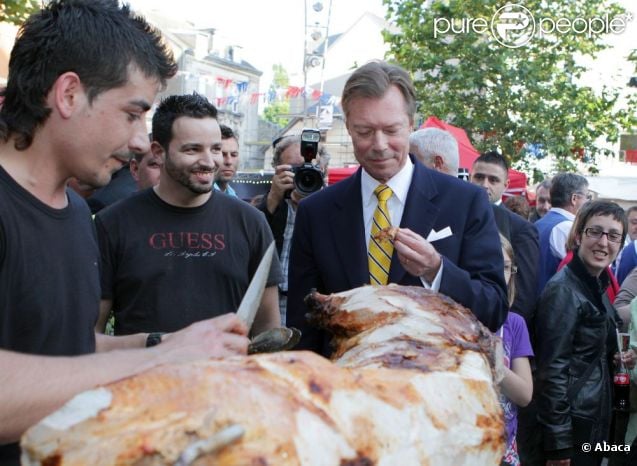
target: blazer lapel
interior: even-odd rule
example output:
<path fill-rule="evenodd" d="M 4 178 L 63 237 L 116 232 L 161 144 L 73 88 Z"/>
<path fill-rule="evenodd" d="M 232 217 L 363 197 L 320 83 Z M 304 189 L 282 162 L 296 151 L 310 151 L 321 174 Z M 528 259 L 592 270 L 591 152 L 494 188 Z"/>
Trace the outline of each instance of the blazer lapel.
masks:
<path fill-rule="evenodd" d="M 415 167 L 400 225 L 401 228 L 408 228 L 426 239 L 431 231 L 439 214 L 439 208 L 433 203 L 433 199 L 437 196 L 437 189 L 428 169 L 419 163 L 415 161 Z M 389 278 L 389 283 L 400 283 L 404 278 L 406 271 L 400 263 L 396 253 L 394 253 L 391 264 Z"/>
<path fill-rule="evenodd" d="M 337 254 L 343 270 L 349 282 L 350 289 L 369 283 L 369 271 L 367 263 L 367 245 L 361 240 L 364 236 L 364 231 L 360 183 L 361 171 L 360 167 L 355 176 L 339 182 L 349 184 L 344 191 L 343 196 L 336 200 L 335 205 L 330 217 L 329 226 Z"/>

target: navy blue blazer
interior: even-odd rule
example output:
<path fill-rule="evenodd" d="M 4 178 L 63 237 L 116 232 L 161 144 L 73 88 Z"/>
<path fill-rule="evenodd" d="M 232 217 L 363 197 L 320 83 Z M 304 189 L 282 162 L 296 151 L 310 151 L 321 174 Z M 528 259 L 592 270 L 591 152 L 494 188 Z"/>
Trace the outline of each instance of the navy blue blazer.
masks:
<path fill-rule="evenodd" d="M 411 185 L 409 189 L 400 227 L 408 228 L 426 238 L 432 230 L 439 231 L 449 226 L 453 235 L 431 243 L 442 256 L 444 267 L 439 291 L 472 310 L 481 322 L 495 332 L 504 321 L 508 311 L 501 246 L 492 210 L 485 190 L 451 176 L 431 170 L 416 161 Z M 290 255 L 287 325 L 301 330 L 304 334 L 298 349 L 310 349 L 323 354 L 329 354 L 325 336 L 306 322 L 307 308 L 302 300 L 314 288 L 326 294 L 352 289 L 369 283 L 367 255 L 367 242 L 364 231 L 361 194 L 361 168 L 354 175 L 303 200 L 298 207 Z M 390 267 L 389 282 L 405 285 L 423 286 L 420 279 L 407 273 L 394 253 Z"/>

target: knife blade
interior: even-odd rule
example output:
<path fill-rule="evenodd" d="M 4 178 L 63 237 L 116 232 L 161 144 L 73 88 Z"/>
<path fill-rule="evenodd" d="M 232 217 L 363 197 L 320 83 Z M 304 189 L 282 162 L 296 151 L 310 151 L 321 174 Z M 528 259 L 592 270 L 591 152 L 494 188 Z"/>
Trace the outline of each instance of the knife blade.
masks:
<path fill-rule="evenodd" d="M 258 309 L 259 308 L 269 273 L 275 249 L 275 243 L 273 240 L 261 260 L 236 313 L 238 317 L 245 322 L 249 331 L 253 323 Z"/>

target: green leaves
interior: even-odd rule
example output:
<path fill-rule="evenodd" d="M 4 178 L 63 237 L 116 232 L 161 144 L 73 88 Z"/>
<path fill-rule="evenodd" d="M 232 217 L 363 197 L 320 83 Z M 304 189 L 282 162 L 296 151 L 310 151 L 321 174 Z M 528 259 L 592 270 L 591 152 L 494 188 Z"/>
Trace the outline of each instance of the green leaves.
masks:
<path fill-rule="evenodd" d="M 40 9 L 40 2 L 36 0 L 3 0 L 0 3 L 0 22 L 8 22 L 17 25 L 21 25 L 28 17 L 32 13 Z"/>
<path fill-rule="evenodd" d="M 533 159 L 526 144 L 540 144 L 545 152 L 556 157 L 556 169 L 575 168 L 575 163 L 583 159 L 594 172 L 595 157 L 604 153 L 604 141 L 615 142 L 621 132 L 637 126 L 637 109 L 634 97 L 622 98 L 619 90 L 607 87 L 597 92 L 582 85 L 580 78 L 585 70 L 578 57 L 592 57 L 605 47 L 603 35 L 572 32 L 536 34 L 523 46 L 516 48 L 505 47 L 494 39 L 490 26 L 495 13 L 505 3 L 498 0 L 436 0 L 425 2 L 418 0 L 384 0 L 388 10 L 388 19 L 397 26 L 398 33 L 384 32 L 385 38 L 390 45 L 389 59 L 400 64 L 413 74 L 419 103 L 418 111 L 422 118 L 433 115 L 466 129 L 476 148 L 481 151 L 497 146 L 519 168 L 533 172 Z M 539 0 L 528 0 L 523 4 L 532 14 L 538 27 L 543 17 L 547 31 L 553 20 L 573 23 L 576 17 L 579 29 L 585 26 L 585 19 L 615 17 L 623 12 L 619 6 L 608 1 L 586 0 L 575 2 L 546 2 Z M 479 27 L 488 23 L 488 29 Z"/>
<path fill-rule="evenodd" d="M 285 127 L 289 121 L 289 116 L 281 116 L 290 114 L 289 101 L 273 101 L 264 109 L 263 116 L 264 119 L 281 127 Z"/>
<path fill-rule="evenodd" d="M 276 100 L 270 102 L 268 106 L 264 109 L 263 116 L 264 119 L 281 127 L 285 127 L 289 121 L 290 106 L 288 100 L 282 101 Z M 276 92 L 277 89 L 289 87 L 289 78 L 287 70 L 280 64 L 275 64 L 272 66 L 273 76 L 273 80 L 270 87 L 270 92 Z"/>

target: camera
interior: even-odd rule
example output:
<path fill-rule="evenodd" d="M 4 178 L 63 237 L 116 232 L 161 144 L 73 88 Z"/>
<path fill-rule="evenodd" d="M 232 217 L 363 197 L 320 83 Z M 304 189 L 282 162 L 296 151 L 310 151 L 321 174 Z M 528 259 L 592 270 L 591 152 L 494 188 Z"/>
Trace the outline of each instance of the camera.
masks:
<path fill-rule="evenodd" d="M 312 129 L 304 129 L 301 134 L 300 152 L 304 160 L 304 164 L 292 168 L 294 175 L 294 184 L 297 191 L 302 195 L 306 196 L 322 189 L 324 183 L 323 174 L 319 166 L 312 163 L 318 153 L 318 147 L 320 139 L 320 131 Z"/>

